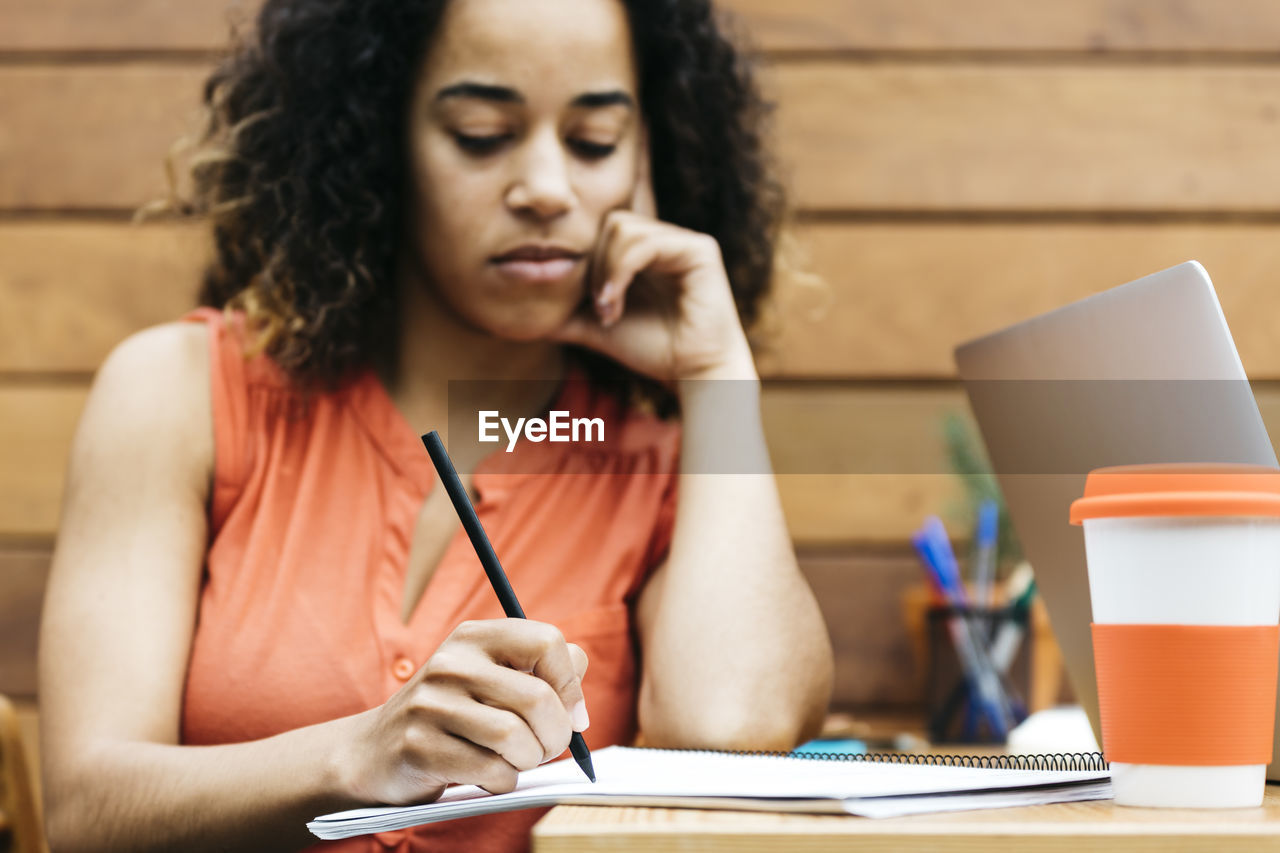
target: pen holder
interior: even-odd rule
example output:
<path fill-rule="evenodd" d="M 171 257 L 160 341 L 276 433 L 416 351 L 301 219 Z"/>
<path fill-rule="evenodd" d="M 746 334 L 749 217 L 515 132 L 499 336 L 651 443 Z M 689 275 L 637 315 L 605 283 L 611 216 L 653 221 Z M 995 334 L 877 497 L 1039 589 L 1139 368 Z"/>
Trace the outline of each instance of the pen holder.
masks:
<path fill-rule="evenodd" d="M 969 677 L 953 637 L 952 620 L 957 619 L 975 644 L 981 644 L 984 663 L 990 660 L 989 650 L 995 637 L 1007 626 L 1014 625 L 1021 631 L 1022 640 L 1009 668 L 988 679 L 988 685 L 996 684 L 1007 699 L 1007 708 L 1013 725 L 1026 717 L 1026 697 L 1030 680 L 1030 656 L 1026 651 L 1029 628 L 1026 610 L 1019 615 L 1009 608 L 952 607 L 934 604 L 926 612 L 928 648 L 925 690 L 928 735 L 933 743 L 1004 743 L 1007 734 L 995 728 L 984 710 L 982 695 L 975 679 Z"/>

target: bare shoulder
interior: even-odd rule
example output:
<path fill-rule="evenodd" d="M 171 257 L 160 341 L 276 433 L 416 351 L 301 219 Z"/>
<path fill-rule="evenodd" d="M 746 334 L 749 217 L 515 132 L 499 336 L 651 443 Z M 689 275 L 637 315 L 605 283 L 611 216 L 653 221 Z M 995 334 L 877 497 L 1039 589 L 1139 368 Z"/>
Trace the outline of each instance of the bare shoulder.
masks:
<path fill-rule="evenodd" d="M 99 379 L 144 375 L 163 381 L 166 377 L 181 378 L 179 374 L 186 372 L 198 372 L 208 375 L 208 330 L 204 323 L 174 322 L 151 327 L 135 333 L 117 345 L 109 355 L 99 372 Z"/>
<path fill-rule="evenodd" d="M 47 783 L 64 784 L 81 765 L 88 744 L 112 739 L 176 743 L 184 672 L 190 648 L 207 536 L 206 505 L 212 469 L 213 447 L 207 329 L 200 323 L 175 323 L 147 329 L 121 342 L 107 358 L 96 377 L 72 446 L 58 536 L 42 616 L 39 659 L 42 739 Z"/>
<path fill-rule="evenodd" d="M 110 354 L 98 372 L 80 425 L 72 460 L 96 449 L 115 454 L 145 453 L 153 458 L 165 458 L 169 464 L 180 460 L 184 472 L 198 477 L 211 471 L 213 448 L 208 329 L 204 323 L 174 322 L 145 329 L 124 340 Z"/>

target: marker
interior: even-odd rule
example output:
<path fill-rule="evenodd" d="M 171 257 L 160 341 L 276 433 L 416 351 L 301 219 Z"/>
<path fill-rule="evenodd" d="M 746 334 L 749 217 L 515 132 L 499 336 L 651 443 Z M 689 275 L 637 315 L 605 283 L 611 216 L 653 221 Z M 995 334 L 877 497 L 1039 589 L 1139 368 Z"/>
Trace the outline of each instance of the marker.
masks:
<path fill-rule="evenodd" d="M 975 539 L 974 565 L 977 602 L 979 606 L 990 609 L 994 606 L 993 593 L 999 518 L 999 508 L 995 501 L 985 499 L 979 507 Z"/>
<path fill-rule="evenodd" d="M 948 629 L 973 699 L 994 733 L 1003 738 L 1012 727 L 1012 721 L 1006 714 L 1001 701 L 1003 691 L 996 678 L 993 685 L 989 660 L 985 666 L 979 657 L 979 648 L 966 620 L 961 615 L 953 615 L 946 620 Z M 927 530 L 923 528 L 912 537 L 912 543 L 925 566 L 936 591 L 951 605 L 955 614 L 962 613 L 965 606 L 951 586 L 948 572 L 940 566 L 946 560 L 939 553 Z M 971 733 L 966 723 L 967 735 Z"/>
<path fill-rule="evenodd" d="M 1015 711 L 1000 681 L 999 675 L 988 655 L 985 641 L 973 621 L 957 618 L 959 630 L 952 628 L 953 640 L 957 640 L 957 653 L 969 658 L 969 666 L 979 694 L 983 700 L 985 714 L 999 736 L 1003 737 L 1016 724 Z M 961 580 L 957 561 L 944 525 L 936 516 L 929 516 L 918 535 L 917 551 L 923 545 L 927 560 L 935 569 L 944 594 L 959 612 L 972 612 Z"/>
<path fill-rule="evenodd" d="M 1029 618 L 1031 602 L 1035 594 L 1035 585 L 1033 580 L 1025 588 L 1011 606 L 1009 616 L 1003 623 L 992 642 L 990 649 L 990 658 L 997 671 L 1002 674 L 1007 673 L 1017 653 L 1025 634 L 1025 627 Z"/>

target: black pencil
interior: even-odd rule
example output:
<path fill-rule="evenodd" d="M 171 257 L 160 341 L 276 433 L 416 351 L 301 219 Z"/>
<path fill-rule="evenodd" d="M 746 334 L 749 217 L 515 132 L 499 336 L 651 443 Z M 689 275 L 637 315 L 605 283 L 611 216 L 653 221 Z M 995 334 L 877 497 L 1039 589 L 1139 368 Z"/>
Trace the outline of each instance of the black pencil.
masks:
<path fill-rule="evenodd" d="M 469 497 L 437 432 L 433 430 L 421 437 L 434 465 L 506 615 L 511 618 L 526 618 L 506 575 L 474 509 Z M 591 781 L 596 781 L 590 753 L 580 732 L 573 732 L 570 743 L 570 750 L 576 762 Z"/>

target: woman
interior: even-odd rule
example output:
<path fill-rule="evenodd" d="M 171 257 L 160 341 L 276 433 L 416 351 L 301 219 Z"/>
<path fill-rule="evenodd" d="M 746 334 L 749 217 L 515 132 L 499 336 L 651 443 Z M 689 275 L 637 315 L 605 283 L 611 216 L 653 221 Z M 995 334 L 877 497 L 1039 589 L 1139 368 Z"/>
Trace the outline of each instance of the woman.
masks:
<path fill-rule="evenodd" d="M 285 0 L 265 4 L 255 33 L 208 81 L 211 124 L 196 175 L 197 201 L 213 222 L 216 251 L 198 313 L 124 341 L 100 370 L 73 449 L 67 497 L 42 628 L 40 677 L 49 835 L 56 849 L 297 849 L 314 842 L 303 823 L 318 814 L 363 804 L 426 802 L 454 782 L 510 791 L 518 772 L 560 755 L 576 730 L 595 748 L 641 736 L 652 746 L 784 749 L 816 731 L 831 686 L 830 648 L 812 597 L 796 567 L 768 467 L 714 477 L 726 423 L 740 452 L 763 457 L 756 374 L 745 334 L 769 276 L 774 203 L 760 164 L 755 91 L 704 2 L 598 0 Z M 416 436 L 448 421 L 449 381 L 482 380 L 486 406 L 513 420 L 563 408 L 601 417 L 610 436 L 603 448 L 528 443 L 459 467 L 532 622 L 503 619 Z M 538 812 L 518 812 L 348 840 L 333 849 L 521 850 Z M 657 419 L 638 400 L 678 402 L 680 421 Z"/>

